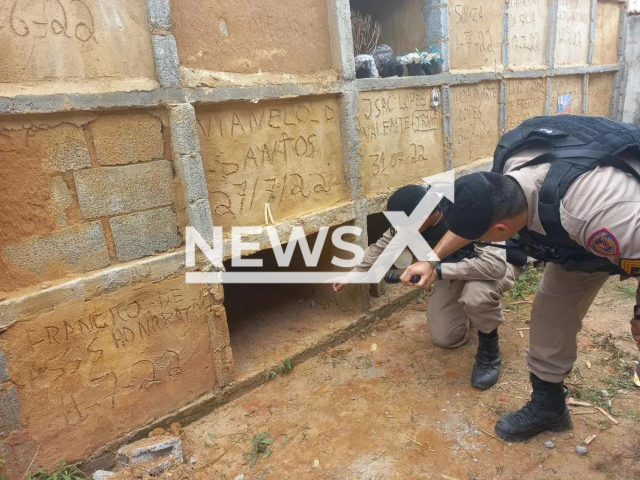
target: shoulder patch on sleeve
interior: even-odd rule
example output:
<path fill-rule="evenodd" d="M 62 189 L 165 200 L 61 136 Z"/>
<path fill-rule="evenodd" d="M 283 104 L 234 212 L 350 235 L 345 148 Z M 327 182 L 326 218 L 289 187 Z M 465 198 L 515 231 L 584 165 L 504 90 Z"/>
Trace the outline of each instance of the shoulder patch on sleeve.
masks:
<path fill-rule="evenodd" d="M 640 277 L 640 259 L 620 259 L 619 265 L 625 272 L 631 276 L 636 277 Z"/>
<path fill-rule="evenodd" d="M 589 235 L 587 242 L 587 248 L 597 254 L 612 257 L 620 257 L 620 250 L 618 241 L 614 234 L 605 228 L 600 228 Z"/>
<path fill-rule="evenodd" d="M 392 237 L 396 236 L 397 230 L 396 228 L 392 226 L 389 230 Z"/>

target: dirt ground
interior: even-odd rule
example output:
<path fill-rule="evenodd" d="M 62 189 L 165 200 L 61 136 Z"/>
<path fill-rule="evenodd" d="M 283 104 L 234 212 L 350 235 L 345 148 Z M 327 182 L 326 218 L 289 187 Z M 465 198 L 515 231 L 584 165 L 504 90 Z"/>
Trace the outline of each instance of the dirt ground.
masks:
<path fill-rule="evenodd" d="M 475 340 L 457 350 L 444 350 L 431 346 L 425 322 L 425 304 L 422 299 L 349 341 L 303 363 L 184 428 L 181 433 L 187 462 L 164 474 L 167 478 L 204 480 L 333 479 L 542 479 L 557 478 L 606 479 L 611 478 L 640 479 L 640 390 L 632 384 L 632 360 L 640 358 L 640 354 L 631 340 L 628 321 L 634 303 L 635 283 L 611 280 L 599 295 L 589 313 L 579 340 L 579 359 L 567 383 L 571 397 L 602 406 L 618 420 L 618 426 L 595 408 L 573 407 L 574 430 L 561 434 L 544 433 L 525 443 L 507 444 L 492 436 L 495 422 L 501 415 L 521 407 L 529 396 L 530 388 L 525 361 L 531 296 L 504 299 L 508 322 L 500 332 L 504 363 L 501 377 L 496 387 L 480 393 L 468 384 L 476 346 Z M 587 437 L 597 434 L 583 457 L 574 451 Z M 554 441 L 555 448 L 546 448 L 546 441 Z M 256 442 L 262 452 L 256 456 Z"/>

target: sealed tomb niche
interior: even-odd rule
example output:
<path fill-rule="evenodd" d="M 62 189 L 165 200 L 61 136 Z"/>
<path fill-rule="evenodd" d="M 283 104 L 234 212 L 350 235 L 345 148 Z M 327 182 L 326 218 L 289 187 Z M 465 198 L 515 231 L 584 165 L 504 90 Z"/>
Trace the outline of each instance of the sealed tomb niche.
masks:
<path fill-rule="evenodd" d="M 337 74 L 333 69 L 326 2 L 322 0 L 266 0 L 261 2 L 228 0 L 171 0 L 172 17 L 180 62 L 183 85 L 191 87 L 225 84 L 243 84 L 336 80 Z"/>

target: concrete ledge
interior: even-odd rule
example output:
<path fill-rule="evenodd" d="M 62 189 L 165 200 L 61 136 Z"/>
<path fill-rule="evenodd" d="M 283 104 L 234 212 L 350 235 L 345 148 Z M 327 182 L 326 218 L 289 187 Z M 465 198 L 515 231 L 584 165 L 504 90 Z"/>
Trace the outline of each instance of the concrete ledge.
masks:
<path fill-rule="evenodd" d="M 14 97 L 0 97 L 0 114 L 32 114 L 81 111 L 108 110 L 126 108 L 150 108 L 166 105 L 186 103 L 217 103 L 231 101 L 245 101 L 274 99 L 301 96 L 340 94 L 343 90 L 343 85 L 337 82 L 330 84 L 319 83 L 301 84 L 294 83 L 286 84 L 250 86 L 223 86 L 214 88 L 202 87 L 190 89 L 186 88 L 160 88 L 150 91 L 141 91 L 87 94 L 22 95 Z"/>
<path fill-rule="evenodd" d="M 295 83 L 274 85 L 202 87 L 192 89 L 184 88 L 161 88 L 150 91 L 121 92 L 97 94 L 24 95 L 11 98 L 0 96 L 0 114 L 31 114 L 80 111 L 108 110 L 125 108 L 148 108 L 188 102 L 196 104 L 218 103 L 233 101 L 250 101 L 279 99 L 291 97 L 322 95 L 334 95 L 353 90 L 367 91 L 436 86 L 446 84 L 472 84 L 484 81 L 496 81 L 502 78 L 537 78 L 548 76 L 616 72 L 621 69 L 619 64 L 611 65 L 592 65 L 523 71 L 506 70 L 502 73 L 492 72 L 449 73 L 427 76 L 379 78 L 375 79 L 362 79 L 326 84 L 322 83 L 300 84 Z"/>
<path fill-rule="evenodd" d="M 541 69 L 530 71 L 506 70 L 500 73 L 492 72 L 449 73 L 427 76 L 403 77 L 395 77 L 372 79 L 359 79 L 355 82 L 359 91 L 391 90 L 389 89 L 424 87 L 443 85 L 473 84 L 485 81 L 495 81 L 512 78 L 539 78 L 547 76 L 556 76 L 616 72 L 621 68 L 617 63 L 612 65 L 590 65 L 571 67 L 561 67 L 549 69 Z"/>
<path fill-rule="evenodd" d="M 393 77 L 373 79 L 357 79 L 356 83 L 360 91 L 388 90 L 391 89 L 405 88 L 426 87 L 447 84 L 451 85 L 458 84 L 471 84 L 486 81 L 492 81 L 500 80 L 502 75 L 495 72 L 474 72 L 472 73 L 449 73 L 434 75 L 417 76 L 407 77 Z"/>
<path fill-rule="evenodd" d="M 222 86 L 214 88 L 207 87 L 203 87 L 187 90 L 186 97 L 188 102 L 195 103 L 215 103 L 231 101 L 244 101 L 278 99 L 292 97 L 314 95 L 328 95 L 337 94 L 342 92 L 342 83 L 336 83 L 329 84 L 319 83 L 311 83 L 307 84 L 291 83 L 289 84 L 244 86 Z"/>
<path fill-rule="evenodd" d="M 96 94 L 61 94 L 40 96 L 36 95 L 22 95 L 14 97 L 0 97 L 0 114 L 32 114 L 62 112 L 104 110 L 127 108 L 155 107 L 169 103 L 185 103 L 185 92 L 180 89 L 165 89 L 161 88 L 151 91 L 139 91 Z"/>
<path fill-rule="evenodd" d="M 546 76 L 548 72 L 546 69 L 532 70 L 511 70 L 505 69 L 503 76 L 504 79 L 508 79 L 515 78 L 519 79 L 526 78 L 541 78 Z"/>
<path fill-rule="evenodd" d="M 550 69 L 548 75 L 551 76 L 574 75 L 585 74 L 604 73 L 609 72 L 616 72 L 621 69 L 619 64 L 615 64 L 613 65 L 590 65 L 586 66 L 566 67 L 558 67 Z"/>

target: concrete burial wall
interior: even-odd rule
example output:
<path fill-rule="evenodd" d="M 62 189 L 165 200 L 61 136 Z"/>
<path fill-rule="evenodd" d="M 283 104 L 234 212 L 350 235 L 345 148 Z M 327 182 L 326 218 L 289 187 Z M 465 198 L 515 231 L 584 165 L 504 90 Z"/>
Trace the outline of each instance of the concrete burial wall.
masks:
<path fill-rule="evenodd" d="M 204 0 L 60 0 L 56 2 L 0 1 L 0 372 L 0 457 L 10 478 L 20 478 L 30 463 L 47 466 L 94 457 L 166 418 L 178 419 L 202 405 L 212 405 L 239 388 L 221 286 L 184 284 L 184 227 L 195 226 L 204 238 L 211 238 L 213 226 L 264 225 L 264 204 L 269 203 L 281 237 L 300 224 L 310 236 L 321 227 L 349 223 L 365 229 L 357 243 L 367 246 L 367 216 L 381 211 L 390 190 L 441 171 L 486 168 L 499 136 L 532 115 L 555 114 L 568 100 L 572 113 L 622 117 L 626 18 L 622 2 L 589 0 L 477 0 L 370 2 L 383 19 L 383 39 L 401 50 L 434 45 L 445 57 L 444 73 L 433 76 L 355 80 L 349 6 L 346 0 L 270 0 L 265 2 Z M 362 315 L 373 309 L 366 289 L 354 290 Z M 258 235 L 261 250 L 269 247 L 267 235 Z"/>

